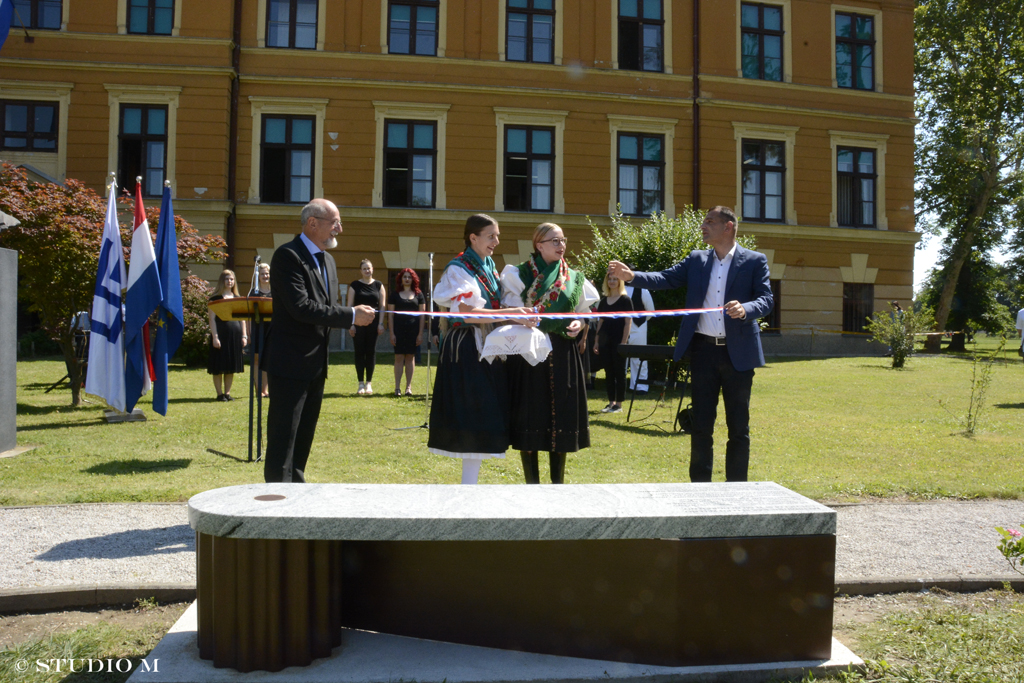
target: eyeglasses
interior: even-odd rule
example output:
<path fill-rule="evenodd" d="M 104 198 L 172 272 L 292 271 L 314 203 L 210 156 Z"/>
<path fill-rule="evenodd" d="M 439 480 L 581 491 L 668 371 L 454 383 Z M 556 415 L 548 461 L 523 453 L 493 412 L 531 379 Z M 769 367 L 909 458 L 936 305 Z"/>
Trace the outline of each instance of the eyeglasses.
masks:
<path fill-rule="evenodd" d="M 556 246 L 565 246 L 569 243 L 567 238 L 551 238 L 553 239 L 543 240 L 537 243 L 551 243 Z"/>
<path fill-rule="evenodd" d="M 322 217 L 314 216 L 317 220 L 321 220 L 330 222 L 334 225 L 340 226 L 341 224 L 340 218 L 338 219 L 332 219 L 328 217 Z"/>

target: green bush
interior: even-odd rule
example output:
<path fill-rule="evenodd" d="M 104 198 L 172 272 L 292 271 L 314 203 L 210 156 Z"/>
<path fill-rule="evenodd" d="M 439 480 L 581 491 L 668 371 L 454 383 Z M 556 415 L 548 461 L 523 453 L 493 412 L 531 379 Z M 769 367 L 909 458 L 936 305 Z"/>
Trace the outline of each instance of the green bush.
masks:
<path fill-rule="evenodd" d="M 60 346 L 44 329 L 38 329 L 22 336 L 18 341 L 17 352 L 19 357 L 49 356 L 58 355 L 62 353 Z"/>
<path fill-rule="evenodd" d="M 173 359 L 191 366 L 198 366 L 207 362 L 209 351 L 209 328 L 207 307 L 209 292 L 206 281 L 193 274 L 182 278 L 182 291 L 184 330 L 182 341 Z"/>
<path fill-rule="evenodd" d="M 892 369 L 902 369 L 908 359 L 914 352 L 915 335 L 934 329 L 935 323 L 932 309 L 925 307 L 916 312 L 914 310 L 904 311 L 892 302 L 890 306 L 890 311 L 877 313 L 867 321 L 866 330 L 871 333 L 876 341 L 889 347 L 892 355 Z"/>
<path fill-rule="evenodd" d="M 584 273 L 599 289 L 611 260 L 620 260 L 636 271 L 662 271 L 678 263 L 693 251 L 707 248 L 700 229 L 705 213 L 688 206 L 677 216 L 673 218 L 662 212 L 651 216 L 638 223 L 620 213 L 611 216 L 612 225 L 604 229 L 588 219 L 593 233 L 591 246 L 584 248 L 577 258 L 574 267 Z M 679 319 L 675 317 L 661 317 L 650 320 L 648 327 L 648 344 L 665 345 L 671 343 L 679 327 Z M 656 310 L 685 308 L 686 287 L 674 290 L 651 291 Z M 756 248 L 753 236 L 741 236 L 738 241 L 744 248 Z"/>

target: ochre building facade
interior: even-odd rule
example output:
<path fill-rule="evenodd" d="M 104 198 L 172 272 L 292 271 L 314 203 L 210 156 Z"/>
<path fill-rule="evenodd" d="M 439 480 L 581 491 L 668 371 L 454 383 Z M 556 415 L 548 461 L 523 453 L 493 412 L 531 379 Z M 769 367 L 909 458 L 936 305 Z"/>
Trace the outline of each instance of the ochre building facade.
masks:
<path fill-rule="evenodd" d="M 632 216 L 720 204 L 734 207 L 769 259 L 778 306 L 770 324 L 784 333 L 859 331 L 866 315 L 912 297 L 913 231 L 913 1 L 826 0 L 425 0 L 17 0 L 15 24 L 0 54 L 0 119 L 5 125 L 0 157 L 56 182 L 74 176 L 102 193 L 108 172 L 117 170 L 123 186 L 141 174 L 148 201 L 156 205 L 164 177 L 171 181 L 176 210 L 201 230 L 225 236 L 242 285 L 246 285 L 256 254 L 268 261 L 273 249 L 299 231 L 299 206 L 320 195 L 338 203 L 345 227 L 336 255 L 342 283 L 357 278 L 360 259 L 371 258 L 379 276 L 406 266 L 425 272 L 432 252 L 436 272 L 462 248 L 461 227 L 468 213 L 488 212 L 501 222 L 498 267 L 525 258 L 533 228 L 542 221 L 559 222 L 577 248 L 590 236 L 588 217 L 603 225 L 617 206 Z M 205 267 L 200 274 L 214 279 L 219 267 Z"/>

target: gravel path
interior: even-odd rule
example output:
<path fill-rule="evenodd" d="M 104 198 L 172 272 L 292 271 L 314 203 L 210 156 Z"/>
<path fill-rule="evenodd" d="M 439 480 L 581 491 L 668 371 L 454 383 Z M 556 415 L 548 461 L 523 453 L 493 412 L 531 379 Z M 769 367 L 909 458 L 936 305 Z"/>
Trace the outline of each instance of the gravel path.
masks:
<path fill-rule="evenodd" d="M 188 525 L 185 504 L 91 504 L 0 509 L 0 591 L 41 587 L 100 584 L 195 583 L 194 534 Z M 998 536 L 992 527 L 1024 524 L 1024 500 L 910 503 L 877 503 L 837 507 L 837 581 L 959 577 L 964 578 L 1009 578 L 1014 575 L 996 548 Z"/>

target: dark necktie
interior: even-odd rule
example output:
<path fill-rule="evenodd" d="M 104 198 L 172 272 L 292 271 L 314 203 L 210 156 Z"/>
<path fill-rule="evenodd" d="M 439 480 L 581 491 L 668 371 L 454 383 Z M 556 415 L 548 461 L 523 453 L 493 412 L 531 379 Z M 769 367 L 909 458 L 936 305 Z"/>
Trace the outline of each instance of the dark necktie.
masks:
<path fill-rule="evenodd" d="M 315 253 L 317 254 L 315 255 L 319 265 L 320 273 L 322 277 L 325 289 L 329 288 L 325 263 L 325 256 L 323 251 Z"/>

